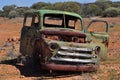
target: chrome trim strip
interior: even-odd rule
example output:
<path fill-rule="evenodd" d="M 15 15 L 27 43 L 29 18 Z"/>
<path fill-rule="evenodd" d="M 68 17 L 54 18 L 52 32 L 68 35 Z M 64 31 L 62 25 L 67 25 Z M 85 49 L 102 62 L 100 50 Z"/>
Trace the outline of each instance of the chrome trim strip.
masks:
<path fill-rule="evenodd" d="M 64 51 L 58 51 L 57 54 L 65 56 L 65 55 L 78 57 L 85 57 L 90 58 L 95 56 L 88 54 L 83 53 L 85 54 L 81 53 L 75 53 L 77 52 L 73 53 L 72 53 Z"/>
<path fill-rule="evenodd" d="M 92 49 L 88 48 L 82 48 L 70 47 L 61 46 L 61 49 L 65 50 L 69 50 L 80 51 L 94 51 Z"/>
<path fill-rule="evenodd" d="M 58 61 L 62 61 L 71 62 L 75 62 L 79 63 L 77 62 L 88 63 L 95 63 L 95 61 L 90 59 L 75 59 L 67 58 L 63 58 L 57 57 L 59 58 L 51 57 L 51 60 Z"/>

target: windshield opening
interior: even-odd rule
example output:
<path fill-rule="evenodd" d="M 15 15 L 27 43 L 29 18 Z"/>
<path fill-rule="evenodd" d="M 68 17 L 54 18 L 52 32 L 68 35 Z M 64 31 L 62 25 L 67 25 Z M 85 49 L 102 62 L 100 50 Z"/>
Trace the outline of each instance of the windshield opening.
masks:
<path fill-rule="evenodd" d="M 44 21 L 43 21 L 43 24 L 46 27 L 70 28 L 70 29 L 82 30 L 82 26 L 81 26 L 81 19 L 78 18 L 77 17 L 71 16 L 70 15 L 64 15 L 64 14 L 46 14 L 44 15 L 44 19 L 43 19 Z M 65 20 L 65 21 L 64 21 Z M 65 23 L 64 23 L 65 22 Z"/>

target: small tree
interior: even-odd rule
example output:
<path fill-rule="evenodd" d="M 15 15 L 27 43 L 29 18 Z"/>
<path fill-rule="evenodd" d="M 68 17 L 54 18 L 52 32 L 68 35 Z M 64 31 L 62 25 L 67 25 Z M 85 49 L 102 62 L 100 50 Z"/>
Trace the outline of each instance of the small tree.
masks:
<path fill-rule="evenodd" d="M 2 8 L 4 13 L 4 16 L 7 17 L 8 17 L 9 13 L 13 10 L 15 10 L 17 6 L 15 5 L 8 5 L 10 6 L 5 6 Z"/>
<path fill-rule="evenodd" d="M 66 11 L 70 12 L 74 12 L 80 14 L 82 13 L 81 7 L 80 7 L 79 3 L 70 1 L 71 2 L 58 2 L 53 5 L 54 6 L 53 9 L 58 10 Z"/>
<path fill-rule="evenodd" d="M 0 17 L 4 16 L 3 15 L 3 11 L 0 10 Z"/>
<path fill-rule="evenodd" d="M 76 2 L 64 2 L 64 11 L 74 12 L 79 14 L 83 13 L 82 12 L 80 5 Z"/>
<path fill-rule="evenodd" d="M 51 4 L 43 2 L 39 2 L 34 4 L 30 7 L 33 9 L 38 9 L 36 10 L 42 9 L 47 6 L 50 6 Z"/>
<path fill-rule="evenodd" d="M 21 16 L 19 17 L 23 16 L 26 11 L 30 9 L 27 7 L 19 7 L 17 8 L 16 9 L 16 10 L 18 14 L 18 16 Z"/>
<path fill-rule="evenodd" d="M 31 9 L 26 10 L 25 13 L 30 13 L 35 11 L 36 10 L 29 8 Z"/>
<path fill-rule="evenodd" d="M 110 1 L 112 0 L 96 0 L 96 2 L 105 2 Z"/>
<path fill-rule="evenodd" d="M 9 19 L 14 18 L 17 16 L 17 12 L 14 10 L 12 11 L 10 11 L 8 15 Z"/>
<path fill-rule="evenodd" d="M 112 2 L 109 0 L 98 0 L 94 3 L 99 7 L 103 10 L 103 11 L 108 8 L 111 7 Z"/>
<path fill-rule="evenodd" d="M 87 15 L 94 16 L 92 15 L 96 16 L 100 15 L 102 13 L 102 9 L 100 8 L 95 4 L 90 4 L 86 7 L 85 11 L 86 10 Z"/>
<path fill-rule="evenodd" d="M 105 17 L 117 17 L 119 14 L 119 10 L 120 12 L 119 8 L 111 7 L 109 8 L 108 8 L 104 11 L 102 16 Z"/>
<path fill-rule="evenodd" d="M 56 10 L 62 10 L 63 12 L 64 8 L 64 3 L 62 2 L 56 2 L 58 3 L 54 3 L 53 6 L 54 6 L 53 9 Z"/>

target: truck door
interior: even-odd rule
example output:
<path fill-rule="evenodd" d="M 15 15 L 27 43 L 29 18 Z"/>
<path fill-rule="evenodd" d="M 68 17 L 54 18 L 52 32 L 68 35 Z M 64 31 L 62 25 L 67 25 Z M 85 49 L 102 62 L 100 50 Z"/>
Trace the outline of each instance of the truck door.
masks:
<path fill-rule="evenodd" d="M 23 29 L 22 27 L 21 34 L 21 38 L 20 47 L 20 51 L 22 54 L 23 55 L 32 55 L 33 49 L 32 43 L 33 44 L 36 33 L 39 27 L 39 16 L 36 14 L 30 13 L 32 14 L 28 13 L 30 14 L 26 14 L 24 18 Z"/>
<path fill-rule="evenodd" d="M 93 47 L 98 46 L 100 50 L 100 54 L 99 52 L 100 55 L 100 58 L 103 60 L 105 60 L 107 57 L 108 44 L 109 40 L 108 31 L 109 33 L 109 26 L 107 22 L 108 21 L 98 20 L 92 20 L 89 24 L 86 29 L 87 38 L 87 42 L 91 44 L 91 46 L 95 46 Z"/>

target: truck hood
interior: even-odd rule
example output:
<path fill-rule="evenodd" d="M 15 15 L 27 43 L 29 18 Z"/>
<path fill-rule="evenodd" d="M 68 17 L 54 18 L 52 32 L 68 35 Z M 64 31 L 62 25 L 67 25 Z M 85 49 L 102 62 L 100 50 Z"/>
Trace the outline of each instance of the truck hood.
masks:
<path fill-rule="evenodd" d="M 82 32 L 77 30 L 65 29 L 57 29 L 53 28 L 55 29 L 47 29 L 41 30 L 41 33 L 47 35 L 56 35 L 63 36 L 61 35 L 67 36 L 71 36 L 85 38 L 86 36 L 86 34 Z"/>

